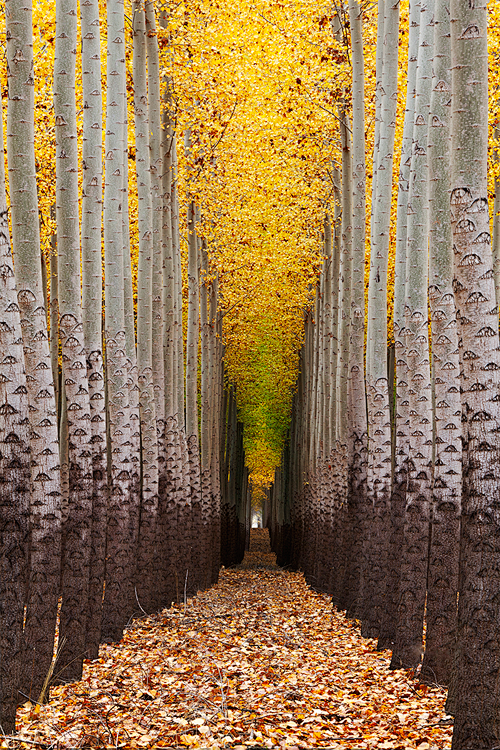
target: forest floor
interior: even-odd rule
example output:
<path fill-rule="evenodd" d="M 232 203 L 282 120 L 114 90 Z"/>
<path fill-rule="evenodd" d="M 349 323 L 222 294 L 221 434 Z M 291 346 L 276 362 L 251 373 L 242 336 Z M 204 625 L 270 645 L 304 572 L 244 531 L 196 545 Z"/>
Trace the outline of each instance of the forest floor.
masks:
<path fill-rule="evenodd" d="M 301 574 L 279 569 L 269 548 L 267 530 L 252 530 L 251 549 L 240 567 L 222 570 L 218 584 L 182 605 L 133 622 L 118 645 L 102 645 L 99 660 L 86 663 L 82 681 L 52 689 L 50 703 L 39 707 L 27 704 L 18 711 L 18 735 L 0 740 L 0 748 L 29 748 L 37 750 L 60 750 L 92 748 L 221 748 L 294 750 L 298 748 L 441 750 L 450 746 L 452 727 L 444 712 L 445 690 L 420 685 L 411 672 L 389 671 L 390 651 L 377 652 L 375 641 L 362 639 L 357 625 L 332 609 L 330 597 L 311 591 Z"/>

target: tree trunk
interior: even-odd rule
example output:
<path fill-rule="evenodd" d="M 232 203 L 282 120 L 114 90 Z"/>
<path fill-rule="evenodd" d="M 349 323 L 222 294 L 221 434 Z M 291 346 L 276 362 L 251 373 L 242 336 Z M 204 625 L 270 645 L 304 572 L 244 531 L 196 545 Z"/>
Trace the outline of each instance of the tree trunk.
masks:
<path fill-rule="evenodd" d="M 152 355 L 156 418 L 157 426 L 158 448 L 159 496 L 160 506 L 167 506 L 161 512 L 167 514 L 166 522 L 168 527 L 175 525 L 169 515 L 172 501 L 172 489 L 167 480 L 166 469 L 165 418 L 165 390 L 166 386 L 163 354 L 165 331 L 164 306 L 164 283 L 162 234 L 163 214 L 161 144 L 162 133 L 160 103 L 160 69 L 154 4 L 149 0 L 145 3 L 148 76 L 149 160 L 150 168 L 152 219 L 153 270 L 152 289 L 153 310 Z M 168 546 L 164 551 L 167 564 L 173 552 Z M 172 588 L 166 598 L 171 600 Z M 171 528 L 169 534 L 176 534 L 175 529 Z"/>
<path fill-rule="evenodd" d="M 129 426 L 130 430 L 127 459 L 129 463 L 129 532 L 131 549 L 137 551 L 140 520 L 141 492 L 141 447 L 140 416 L 138 375 L 135 330 L 133 289 L 132 278 L 132 262 L 130 250 L 130 230 L 128 200 L 128 160 L 129 153 L 126 139 L 124 154 L 122 232 L 123 242 L 124 304 L 125 342 L 127 377 L 127 383 L 129 398 L 128 406 Z M 137 597 L 135 593 L 135 586 L 137 579 L 137 569 L 136 560 L 132 558 L 130 562 L 129 576 L 132 588 L 132 607 L 138 612 Z M 128 127 L 126 122 L 126 132 L 128 135 Z"/>
<path fill-rule="evenodd" d="M 348 500 L 348 475 L 352 452 L 351 437 L 347 424 L 353 422 L 349 410 L 351 381 L 349 371 L 352 310 L 352 281 L 353 265 L 352 242 L 353 192 L 353 168 L 351 146 L 351 133 L 348 115 L 345 107 L 343 107 L 340 128 L 342 151 L 342 182 L 341 261 L 340 279 L 341 283 L 341 306 L 339 320 L 339 364 L 340 408 L 337 414 L 337 433 L 339 446 L 340 480 L 340 492 L 337 498 L 337 539 L 331 566 L 337 568 L 332 596 L 339 609 L 345 608 L 342 593 L 344 589 L 345 561 L 346 550 L 344 544 L 346 540 L 346 511 Z"/>
<path fill-rule="evenodd" d="M 134 89 L 136 164 L 138 193 L 139 241 L 137 322 L 137 343 L 138 379 L 140 394 L 142 481 L 140 525 L 137 552 L 137 573 L 136 594 L 141 607 L 148 612 L 153 612 L 158 604 L 156 575 L 159 558 L 157 551 L 158 517 L 158 442 L 153 380 L 152 345 L 152 317 L 153 238 L 152 203 L 151 191 L 147 78 L 146 61 L 146 21 L 142 3 L 138 0 L 133 5 L 134 61 Z"/>
<path fill-rule="evenodd" d="M 408 371 L 406 353 L 405 325 L 404 321 L 407 244 L 407 211 L 414 119 L 417 54 L 418 56 L 420 6 L 415 0 L 411 0 L 410 7 L 406 104 L 399 178 L 397 217 L 393 324 L 395 355 L 396 388 L 395 409 L 395 462 L 391 498 L 391 535 L 388 549 L 387 582 L 384 615 L 383 638 L 379 638 L 378 648 L 393 647 L 396 635 L 397 612 L 399 601 L 399 586 L 401 563 L 400 551 L 403 544 L 404 511 L 406 500 L 409 428 Z"/>
<path fill-rule="evenodd" d="M 44 301 L 41 267 L 34 145 L 34 102 L 32 8 L 30 2 L 20 4 L 9 1 L 6 7 L 8 82 L 7 148 L 11 204 L 15 274 L 23 337 L 31 432 L 30 572 L 24 634 L 27 664 L 21 691 L 36 701 L 39 696 L 52 660 L 60 576 L 61 503 L 57 419 Z"/>
<path fill-rule="evenodd" d="M 212 436 L 212 423 L 214 412 L 213 389 L 211 379 L 213 363 L 210 336 L 209 302 L 210 286 L 207 252 L 203 242 L 201 250 L 201 266 L 199 299 L 200 321 L 200 336 L 201 340 L 200 351 L 201 360 L 200 365 L 200 386 L 201 408 L 200 431 L 200 460 L 202 495 L 202 501 L 205 543 L 203 564 L 205 568 L 211 567 L 211 558 L 213 551 L 211 542 L 212 522 L 212 479 L 211 474 Z M 204 586 L 209 585 L 209 580 L 205 577 Z M 209 575 L 211 580 L 211 571 Z"/>
<path fill-rule="evenodd" d="M 449 684 L 456 631 L 462 466 L 460 445 L 461 431 L 461 413 L 458 344 L 455 303 L 452 285 L 453 273 L 453 251 L 449 204 L 450 180 L 450 123 L 451 59 L 449 3 L 438 2 L 434 18 L 434 43 L 433 76 L 428 144 L 429 175 L 429 296 L 431 315 L 435 412 L 434 419 L 434 472 L 432 490 L 431 534 L 427 583 L 425 652 L 420 679 L 430 683 Z"/>
<path fill-rule="evenodd" d="M 101 634 L 103 588 L 105 573 L 106 534 L 108 501 L 108 491 L 106 459 L 106 408 L 102 342 L 102 267 L 101 244 L 102 208 L 102 96 L 99 15 L 99 8 L 96 0 L 87 0 L 80 4 L 82 44 L 83 90 L 84 105 L 83 114 L 83 151 L 82 156 L 83 182 L 81 235 L 82 269 L 82 310 L 84 339 L 87 356 L 87 372 L 90 401 L 90 421 L 93 476 L 92 531 L 86 652 L 90 658 L 97 658 Z"/>
<path fill-rule="evenodd" d="M 123 235 L 123 201 L 124 159 L 127 137 L 125 124 L 126 118 L 126 92 L 124 26 L 124 7 L 118 0 L 111 0 L 107 6 L 108 45 L 107 74 L 104 209 L 105 284 L 105 324 L 107 380 L 110 436 L 110 496 L 108 517 L 106 580 L 105 595 L 103 605 L 103 641 L 110 642 L 119 640 L 133 608 L 135 599 L 130 574 L 132 551 L 130 547 L 130 491 L 131 477 L 129 456 L 130 438 L 129 405 L 124 304 Z"/>
<path fill-rule="evenodd" d="M 49 343 L 54 386 L 56 406 L 59 414 L 60 403 L 59 362 L 59 317 L 58 294 L 58 266 L 57 243 L 57 234 L 53 233 L 51 237 L 50 264 L 50 276 L 49 285 L 50 293 L 49 316 L 50 326 L 49 339 Z M 55 219 L 55 203 L 51 208 L 51 219 Z"/>
<path fill-rule="evenodd" d="M 403 554 L 400 582 L 400 592 L 396 638 L 391 664 L 394 669 L 416 667 L 421 660 L 423 648 L 423 629 L 427 576 L 433 445 L 432 436 L 432 388 L 430 378 L 428 330 L 428 179 L 427 148 L 428 126 L 432 80 L 432 60 L 433 38 L 432 7 L 421 6 L 414 127 L 408 207 L 405 314 L 406 355 L 408 368 L 409 440 L 408 481 L 406 496 Z"/>
<path fill-rule="evenodd" d="M 494 278 L 497 304 L 500 304 L 500 176 L 495 177 L 495 186 L 494 201 L 493 220 L 492 249 Z M 494 145 L 493 158 L 494 163 L 498 165 L 500 161 L 499 153 L 497 149 L 500 147 L 500 128 L 498 124 L 494 131 L 495 141 Z"/>
<path fill-rule="evenodd" d="M 174 401 L 177 411 L 179 460 L 177 473 L 179 501 L 182 505 L 189 505 L 189 515 L 191 519 L 192 539 L 193 544 L 198 544 L 198 549 L 192 563 L 189 588 L 193 587 L 193 591 L 203 587 L 204 539 L 201 499 L 201 485 L 198 440 L 194 446 L 193 439 L 189 439 L 186 432 L 187 400 L 184 389 L 185 381 L 183 320 L 182 277 L 180 243 L 176 132 L 173 132 L 171 149 L 172 159 L 171 206 L 172 234 L 172 246 L 174 270 L 174 369 L 177 368 L 177 376 L 174 372 Z"/>
<path fill-rule="evenodd" d="M 29 564 L 30 474 L 30 434 L 28 414 L 29 410 L 19 309 L 17 298 L 10 242 L 5 184 L 5 173 L 3 127 L 0 105 L 0 308 L 2 312 L 0 324 L 0 349 L 5 355 L 0 363 L 0 505 L 0 724 L 5 735 L 14 733 L 17 704 L 21 701 L 17 691 L 24 688 L 30 677 L 23 653 L 23 622 Z"/>
<path fill-rule="evenodd" d="M 373 182 L 370 273 L 368 303 L 366 378 L 369 432 L 368 480 L 370 511 L 373 515 L 372 527 L 368 543 L 367 567 L 364 584 L 365 607 L 362 618 L 362 631 L 364 636 L 375 637 L 380 634 L 386 587 L 387 552 L 389 533 L 389 509 L 391 486 L 391 439 L 386 351 L 387 347 L 387 277 L 395 121 L 397 97 L 397 39 L 399 15 L 399 4 L 392 5 L 392 0 L 379 1 L 379 25 L 383 24 L 382 40 L 377 35 L 377 49 L 380 43 L 384 49 L 380 75 L 377 68 L 377 85 L 381 90 L 379 145 L 375 143 L 374 161 L 377 165 L 376 178 Z"/>
<path fill-rule="evenodd" d="M 498 309 L 495 299 L 487 194 L 487 131 L 488 107 L 487 6 L 451 0 L 452 105 L 451 214 L 455 261 L 454 290 L 456 295 L 462 391 L 463 449 L 463 479 L 460 566 L 460 591 L 458 613 L 455 712 L 452 750 L 483 750 L 497 746 L 500 741 L 500 695 L 497 682 L 500 669 L 500 652 L 498 648 L 500 524 L 499 507 L 499 480 L 493 468 L 499 463 L 499 443 L 500 415 L 498 392 L 500 362 L 498 328 Z"/>
<path fill-rule="evenodd" d="M 60 614 L 60 642 L 58 672 L 58 681 L 71 682 L 81 679 L 85 649 L 88 609 L 93 485 L 92 456 L 89 447 L 91 434 L 90 423 L 90 410 L 85 348 L 82 321 L 78 187 L 78 164 L 75 87 L 77 30 L 77 0 L 56 0 L 56 36 L 54 74 L 54 109 L 56 128 L 56 218 L 57 222 L 59 329 L 62 357 L 62 370 L 66 402 L 68 449 L 63 452 L 68 462 L 67 469 L 62 463 L 61 470 L 68 472 L 68 496 L 63 498 L 62 603 Z"/>
<path fill-rule="evenodd" d="M 347 568 L 344 601 L 347 612 L 351 615 L 359 610 L 360 563 L 363 555 L 362 514 L 366 513 L 367 493 L 367 458 L 368 444 L 364 364 L 364 307 L 365 211 L 365 182 L 366 178 L 365 159 L 364 76 L 364 66 L 361 7 L 357 0 L 351 0 L 349 4 L 353 73 L 352 95 L 353 103 L 352 142 L 352 195 L 353 215 L 352 238 L 352 283 L 350 321 L 351 334 L 349 364 L 351 431 L 349 438 L 351 452 L 349 472 L 348 521 L 349 542 L 347 549 L 349 556 Z"/>
<path fill-rule="evenodd" d="M 220 456 L 221 448 L 221 423 L 223 411 L 223 353 L 221 341 L 222 335 L 222 321 L 218 301 L 218 279 L 216 275 L 212 282 L 209 302 L 210 330 L 210 338 L 212 353 L 212 387 L 213 397 L 212 443 L 211 462 L 212 496 L 212 573 L 211 584 L 217 583 L 221 563 L 220 556 L 220 529 L 221 495 Z"/>
<path fill-rule="evenodd" d="M 200 472 L 200 460 L 198 426 L 198 357 L 199 335 L 199 260 L 198 239 L 196 229 L 197 207 L 192 197 L 188 195 L 188 214 L 187 218 L 188 238 L 188 311 L 186 349 L 186 384 L 185 388 L 186 398 L 186 434 L 189 452 L 191 487 L 191 500 L 194 512 L 199 512 L 201 517 L 201 537 L 199 542 L 202 551 L 200 581 L 201 588 L 206 588 L 210 583 L 209 560 L 210 551 L 207 546 L 209 529 L 209 501 L 207 497 L 207 487 Z M 190 154 L 190 132 L 185 137 L 187 155 L 188 161 Z"/>

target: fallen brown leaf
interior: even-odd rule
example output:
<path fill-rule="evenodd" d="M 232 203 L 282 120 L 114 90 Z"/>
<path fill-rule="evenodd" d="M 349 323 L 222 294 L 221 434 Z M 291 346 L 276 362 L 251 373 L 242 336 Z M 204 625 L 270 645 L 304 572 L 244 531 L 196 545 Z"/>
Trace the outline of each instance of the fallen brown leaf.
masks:
<path fill-rule="evenodd" d="M 266 530 L 252 530 L 252 547 L 241 567 L 222 571 L 217 585 L 188 601 L 187 606 L 176 606 L 151 617 L 134 621 L 119 644 L 101 646 L 100 659 L 86 664 L 81 682 L 52 688 L 50 704 L 41 706 L 37 715 L 28 703 L 18 710 L 18 736 L 0 739 L 0 747 L 63 750 L 93 748 L 230 748 L 234 750 L 317 748 L 337 750 L 390 750 L 443 750 L 450 745 L 452 730 L 444 711 L 445 691 L 439 688 L 417 689 L 411 672 L 389 672 L 390 653 L 376 651 L 376 642 L 362 639 L 356 625 L 332 609 L 330 597 L 310 591 L 301 574 L 278 569 L 268 548 Z"/>

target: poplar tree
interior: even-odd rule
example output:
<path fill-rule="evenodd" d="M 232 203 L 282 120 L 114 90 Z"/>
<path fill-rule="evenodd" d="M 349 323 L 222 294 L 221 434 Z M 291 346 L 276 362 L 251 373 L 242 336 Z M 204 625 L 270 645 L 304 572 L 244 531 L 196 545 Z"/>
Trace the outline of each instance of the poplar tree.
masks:
<path fill-rule="evenodd" d="M 379 0 L 377 28 L 377 86 L 380 103 L 378 108 L 379 126 L 376 136 L 373 161 L 376 166 L 372 187 L 371 255 L 368 300 L 366 379 L 369 432 L 368 479 L 370 512 L 374 516 L 368 543 L 367 565 L 364 586 L 365 607 L 362 617 L 363 635 L 372 637 L 379 636 L 384 601 L 387 548 L 389 532 L 389 507 L 391 487 L 391 441 L 386 351 L 387 347 L 387 274 L 395 121 L 397 98 L 397 37 L 399 17 L 399 3 L 393 4 L 391 0 Z"/>
<path fill-rule="evenodd" d="M 163 297 L 164 327 L 163 331 L 165 439 L 166 462 L 163 519 L 165 540 L 167 542 L 166 553 L 171 559 L 167 571 L 170 588 L 170 598 L 174 596 L 175 577 L 184 576 L 181 570 L 173 567 L 177 554 L 183 555 L 181 540 L 174 537 L 174 529 L 182 528 L 185 536 L 189 538 L 189 530 L 183 517 L 183 507 L 189 503 L 189 487 L 185 483 L 187 464 L 183 456 L 183 427 L 179 423 L 177 400 L 178 386 L 178 370 L 177 359 L 179 355 L 177 343 L 176 312 L 176 263 L 175 252 L 178 242 L 174 242 L 172 218 L 172 182 L 173 170 L 172 151 L 174 135 L 173 129 L 170 92 L 171 81 L 167 78 L 163 94 L 162 143 L 163 172 L 162 177 L 163 204 L 162 218 Z M 194 578 L 195 560 L 190 558 L 190 585 Z"/>
<path fill-rule="evenodd" d="M 82 45 L 83 113 L 81 250 L 82 258 L 82 308 L 83 330 L 87 360 L 87 373 L 89 393 L 93 486 L 92 509 L 92 531 L 86 652 L 90 658 L 97 658 L 101 634 L 103 588 L 105 571 L 106 532 L 108 508 L 106 406 L 102 338 L 102 268 L 101 245 L 102 207 L 102 96 L 99 18 L 99 8 L 97 0 L 83 0 L 80 5 Z"/>
<path fill-rule="evenodd" d="M 0 334 L 0 348 L 3 354 L 0 364 L 0 620 L 0 724 L 5 734 L 15 732 L 16 709 L 19 702 L 18 690 L 27 684 L 30 676 L 26 656 L 23 652 L 23 625 L 29 555 L 30 485 L 30 432 L 28 414 L 28 400 L 19 308 L 17 298 L 9 232 L 5 180 L 3 122 L 0 103 Z"/>
<path fill-rule="evenodd" d="M 154 571 L 157 564 L 158 502 L 158 441 L 153 383 L 152 342 L 151 336 L 153 315 L 152 300 L 153 264 L 153 225 L 151 191 L 147 78 L 146 59 L 146 17 L 141 3 L 137 1 L 134 5 L 134 100 L 135 122 L 135 161 L 137 176 L 137 188 L 139 204 L 139 259 L 137 281 L 137 352 L 141 423 L 142 495 L 137 568 L 137 593 L 140 604 L 147 611 L 153 611 L 157 602 L 156 585 Z"/>
<path fill-rule="evenodd" d="M 184 433 L 184 440 L 187 440 L 185 421 L 185 380 L 184 375 L 185 365 L 183 332 L 182 283 L 182 277 L 180 243 L 179 220 L 178 172 L 177 136 L 174 130 L 172 135 L 171 154 L 171 172 L 172 176 L 171 183 L 171 211 L 175 290 L 174 291 L 174 323 L 175 329 L 174 334 L 176 343 L 174 364 L 177 368 L 177 385 L 175 400 L 181 433 Z M 196 502 L 193 496 L 192 501 Z"/>
<path fill-rule="evenodd" d="M 167 486 L 165 432 L 165 378 L 163 345 L 164 347 L 164 290 L 162 232 L 163 221 L 162 217 L 163 209 L 161 152 L 161 139 L 162 135 L 160 101 L 160 74 L 158 45 L 154 4 L 149 0 L 145 3 L 147 62 L 149 154 L 151 195 L 153 264 L 152 293 L 153 317 L 152 340 L 152 356 L 158 449 L 160 502 L 166 502 Z"/>
<path fill-rule="evenodd" d="M 394 468 L 391 496 L 391 533 L 388 548 L 387 578 L 383 628 L 379 640 L 379 648 L 390 647 L 395 642 L 401 561 L 400 551 L 403 543 L 403 530 L 407 483 L 409 428 L 408 372 L 405 331 L 405 299 L 408 203 L 412 146 L 415 112 L 415 86 L 420 24 L 420 6 L 416 0 L 411 0 L 409 22 L 407 90 L 399 173 L 396 238 L 393 327 L 395 358 L 395 445 Z"/>
<path fill-rule="evenodd" d="M 488 95 L 487 10 L 485 4 L 465 3 L 451 0 L 452 107 L 451 186 L 451 216 L 454 251 L 454 290 L 456 299 L 462 388 L 463 487 L 462 498 L 457 650 L 455 665 L 455 718 L 452 748 L 456 750 L 492 748 L 500 743 L 500 731 L 498 722 L 500 693 L 496 682 L 500 667 L 500 654 L 497 647 L 500 611 L 498 606 L 500 537 L 499 484 L 494 468 L 499 462 L 499 440 L 500 418 L 498 394 L 499 369 L 498 307 L 496 303 L 487 195 L 487 143 Z"/>
<path fill-rule="evenodd" d="M 327 335 L 327 318 L 330 311 L 331 257 L 331 236 L 327 236 L 329 228 L 325 220 L 323 230 L 324 260 L 316 296 L 316 346 L 315 369 L 316 373 L 313 386 L 314 406 L 311 435 L 311 453 L 315 466 L 312 479 L 318 484 L 312 508 L 313 544 L 316 551 L 311 577 L 314 586 L 323 590 L 329 571 L 329 567 L 325 552 L 329 547 L 327 539 L 329 526 L 320 522 L 327 514 L 328 493 L 330 488 L 330 474 L 328 470 L 328 449 L 325 438 L 325 422 L 326 414 L 325 405 L 327 385 L 325 340 Z"/>
<path fill-rule="evenodd" d="M 34 142 L 34 87 L 32 21 L 32 6 L 29 2 L 22 4 L 8 0 L 6 10 L 8 81 L 7 146 L 15 276 L 23 340 L 29 408 L 31 468 L 30 541 L 30 562 L 24 630 L 26 669 L 21 687 L 21 692 L 37 700 L 52 661 L 60 575 L 61 508 L 57 416 L 47 329 L 41 266 Z"/>
<path fill-rule="evenodd" d="M 56 0 L 56 35 L 54 73 L 54 105 L 56 140 L 56 218 L 57 222 L 59 333 L 61 341 L 63 381 L 66 402 L 67 432 L 64 436 L 69 446 L 61 452 L 67 457 L 68 465 L 61 468 L 68 473 L 68 496 L 63 498 L 62 603 L 60 618 L 60 633 L 61 641 L 58 676 L 64 681 L 80 680 L 83 666 L 87 625 L 93 483 L 92 456 L 89 445 L 91 435 L 89 398 L 85 349 L 82 323 L 78 189 L 78 166 L 75 85 L 77 30 L 77 5 L 75 0 Z"/>
<path fill-rule="evenodd" d="M 362 518 L 366 511 L 367 493 L 367 421 L 364 370 L 364 277 L 366 200 L 365 195 L 366 168 L 365 163 L 364 70 L 364 64 L 361 5 L 356 0 L 349 0 L 349 17 L 351 33 L 352 65 L 352 217 L 352 285 L 350 316 L 351 341 L 349 363 L 351 431 L 350 441 L 351 455 L 349 474 L 349 490 L 348 521 L 350 548 L 346 580 L 345 608 L 351 615 L 358 611 L 359 603 L 360 566 L 363 555 Z"/>
<path fill-rule="evenodd" d="M 339 284 L 339 297 L 340 305 L 339 312 L 337 386 L 339 393 L 339 407 L 336 413 L 337 421 L 337 461 L 339 465 L 339 485 L 336 493 L 337 543 L 334 549 L 332 562 L 333 576 L 332 596 L 339 609 L 344 609 L 342 598 L 344 580 L 345 552 L 343 545 L 345 534 L 345 510 L 347 506 L 349 473 L 353 446 L 351 442 L 352 434 L 348 432 L 347 421 L 344 415 L 349 414 L 348 421 L 353 421 L 349 412 L 351 383 L 349 372 L 352 303 L 351 298 L 353 266 L 352 243 L 352 226 L 353 204 L 351 133 L 349 119 L 344 104 L 341 114 L 340 131 L 342 151 L 341 224 Z"/>
<path fill-rule="evenodd" d="M 146 22 L 144 8 L 139 0 L 133 5 L 134 61 L 134 93 L 136 162 L 139 214 L 139 246 L 137 324 L 137 340 L 138 378 L 140 390 L 142 481 L 142 497 L 139 536 L 137 574 L 137 593 L 140 604 L 147 611 L 153 611 L 158 603 L 154 570 L 158 562 L 157 547 L 158 537 L 158 443 L 154 392 L 153 388 L 152 333 L 153 230 L 150 164 L 146 53 Z"/>
<path fill-rule="evenodd" d="M 434 452 L 432 492 L 431 531 L 427 577 L 426 622 L 426 641 L 421 677 L 430 683 L 447 684 L 450 678 L 456 626 L 459 550 L 459 534 L 462 472 L 460 442 L 461 430 L 461 414 L 458 349 L 455 303 L 452 284 L 453 276 L 453 248 L 449 204 L 450 182 L 450 125 L 451 63 L 449 3 L 438 2 L 435 9 L 434 21 L 433 70 L 428 137 L 429 198 L 429 297 L 431 317 L 434 394 Z"/>
<path fill-rule="evenodd" d="M 127 139 L 126 126 L 126 99 L 124 6 L 117 0 L 113 0 L 107 4 L 107 37 L 108 41 L 106 117 L 104 210 L 105 288 L 105 324 L 107 391 L 109 415 L 109 462 L 110 494 L 108 518 L 106 582 L 103 610 L 103 641 L 119 640 L 133 606 L 134 598 L 130 573 L 132 562 L 130 527 L 132 523 L 130 501 L 131 468 L 129 459 L 130 437 L 129 404 L 124 302 L 123 237 L 123 192 L 125 165 L 124 160 Z"/>
<path fill-rule="evenodd" d="M 197 207 L 193 196 L 189 193 L 187 205 L 188 259 L 188 310 L 186 344 L 185 407 L 185 427 L 190 467 L 189 474 L 191 482 L 191 500 L 194 509 L 199 508 L 202 523 L 201 534 L 201 547 L 202 553 L 200 577 L 201 588 L 205 588 L 209 585 L 210 575 L 208 564 L 210 553 L 208 546 L 209 530 L 210 497 L 207 482 L 201 474 L 198 421 L 198 361 L 200 296 L 199 281 L 199 251 L 197 229 Z M 185 135 L 185 148 L 188 161 L 191 157 L 191 134 L 188 130 Z M 178 272 L 178 290 L 181 286 L 179 267 Z"/>
<path fill-rule="evenodd" d="M 128 139 L 126 139 L 123 160 L 124 166 L 122 191 L 123 197 L 122 228 L 124 313 L 126 366 L 127 374 L 129 440 L 124 444 L 127 448 L 126 460 L 129 464 L 129 542 L 131 550 L 137 550 L 140 520 L 141 492 L 141 468 L 140 445 L 141 441 L 139 396 L 140 392 L 138 381 L 134 304 L 132 280 L 132 261 L 130 249 L 130 226 L 128 200 L 128 164 L 129 160 Z M 135 560 L 131 560 L 129 571 L 130 584 L 133 588 L 137 578 L 137 566 Z M 125 119 L 125 131 L 128 135 L 128 120 Z M 137 601 L 137 596 L 134 592 L 132 603 Z"/>
<path fill-rule="evenodd" d="M 401 567 L 396 637 L 391 666 L 414 667 L 421 661 L 427 570 L 432 471 L 432 396 L 430 376 L 428 329 L 428 183 L 427 141 L 432 79 L 432 61 L 433 37 L 432 6 L 421 4 L 419 21 L 420 27 L 412 153 L 410 171 L 410 182 L 407 211 L 408 215 L 405 290 L 405 326 L 409 412 L 409 455 L 403 547 L 405 551 Z"/>
<path fill-rule="evenodd" d="M 199 458 L 199 448 L 192 449 L 193 440 L 188 441 L 185 418 L 185 396 L 184 355 L 182 279 L 179 221 L 178 175 L 177 164 L 177 137 L 173 128 L 174 114 L 170 97 L 165 110 L 165 117 L 169 119 L 170 127 L 165 133 L 171 132 L 169 147 L 170 167 L 170 212 L 172 243 L 173 283 L 171 290 L 173 297 L 173 320 L 172 343 L 173 368 L 172 381 L 174 417 L 172 422 L 174 428 L 172 436 L 175 442 L 175 488 L 179 505 L 186 506 L 193 533 L 192 539 L 201 541 L 192 547 L 192 555 L 189 559 L 190 571 L 188 578 L 188 590 L 196 592 L 198 588 L 203 588 L 204 531 L 202 515 Z M 197 524 L 197 531 L 192 523 Z"/>
<path fill-rule="evenodd" d="M 500 177 L 497 173 L 494 184 L 495 190 L 494 196 L 493 219 L 492 245 L 493 267 L 497 304 L 500 304 Z M 497 124 L 494 131 L 495 141 L 494 140 L 493 162 L 497 169 L 500 162 L 499 154 L 497 149 L 500 147 L 500 128 Z"/>
<path fill-rule="evenodd" d="M 212 426 L 214 403 L 214 396 L 211 379 L 213 365 L 211 348 L 209 300 L 211 282 L 209 276 L 208 255 L 204 241 L 202 242 L 201 251 L 201 264 L 199 300 L 200 356 L 200 399 L 201 403 L 200 426 L 200 461 L 203 519 L 205 527 L 203 531 L 205 544 L 203 566 L 209 566 L 212 553 L 211 538 L 212 527 L 211 529 L 212 479 L 211 472 L 212 442 Z M 208 585 L 209 580 L 207 576 L 203 584 Z"/>
<path fill-rule="evenodd" d="M 59 414 L 60 404 L 59 361 L 59 317 L 58 294 L 58 267 L 57 244 L 57 234 L 53 233 L 51 237 L 50 262 L 50 275 L 49 284 L 50 294 L 49 317 L 50 324 L 49 339 L 49 344 L 54 385 L 56 406 Z M 51 210 L 51 218 L 55 220 L 55 205 Z"/>
<path fill-rule="evenodd" d="M 211 400 L 212 404 L 211 419 L 211 463 L 210 468 L 212 497 L 211 510 L 211 536 L 210 540 L 211 554 L 211 577 L 210 584 L 216 583 L 218 578 L 220 566 L 220 534 L 221 492 L 221 442 L 222 422 L 226 417 L 224 408 L 223 389 L 223 348 L 221 343 L 222 329 L 222 320 L 218 300 L 218 279 L 216 273 L 211 282 L 209 298 L 209 331 Z"/>
<path fill-rule="evenodd" d="M 334 496 L 336 492 L 336 423 L 334 378 L 336 373 L 336 360 L 331 356 L 337 340 L 336 329 L 336 314 L 338 306 L 338 268 L 340 260 L 337 245 L 335 241 L 335 230 L 330 212 L 328 210 L 323 223 L 324 250 L 326 258 L 324 289 L 324 302 L 323 377 L 324 388 L 323 421 L 323 470 L 325 474 L 325 495 L 323 499 L 324 517 L 320 524 L 320 546 L 319 577 L 322 589 L 329 590 L 331 561 L 330 552 L 334 543 Z"/>

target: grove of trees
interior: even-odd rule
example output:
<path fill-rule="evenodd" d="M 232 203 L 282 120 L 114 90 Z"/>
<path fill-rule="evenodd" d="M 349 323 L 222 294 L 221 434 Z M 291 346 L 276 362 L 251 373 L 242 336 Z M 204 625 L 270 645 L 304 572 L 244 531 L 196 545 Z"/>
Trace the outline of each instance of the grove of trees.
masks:
<path fill-rule="evenodd" d="M 488 78 L 487 8 L 470 2 L 410 2 L 406 102 L 402 126 L 399 177 L 391 191 L 396 125 L 398 4 L 378 2 L 375 123 L 372 163 L 370 256 L 366 314 L 366 349 L 363 340 L 363 273 L 366 174 L 363 84 L 362 8 L 354 1 L 348 7 L 352 61 L 352 128 L 343 102 L 338 107 L 342 171 L 335 183 L 336 201 L 325 215 L 323 268 L 316 289 L 316 305 L 306 313 L 299 382 L 294 399 L 291 426 L 266 509 L 279 562 L 303 569 L 311 585 L 330 594 L 338 608 L 361 621 L 362 635 L 378 639 L 379 648 L 392 648 L 391 668 L 420 668 L 420 681 L 449 686 L 447 710 L 455 716 L 453 748 L 492 748 L 498 745 L 498 643 L 499 478 L 498 471 L 499 392 L 498 285 L 495 278 L 499 238 L 497 230 L 492 237 L 488 207 Z M 388 334 L 388 273 L 392 220 L 394 236 L 393 342 Z M 397 207 L 391 219 L 391 197 Z M 342 10 L 332 24 L 342 21 Z"/>
<path fill-rule="evenodd" d="M 163 3 L 138 0 L 59 0 L 55 3 L 4 0 L 1 133 L 6 159 L 0 161 L 0 723 L 5 734 L 14 731 L 16 707 L 24 700 L 47 701 L 51 684 L 81 679 L 84 658 L 96 658 L 100 643 L 118 641 L 133 614 L 155 612 L 214 584 L 221 566 L 240 562 L 247 543 L 252 499 L 261 500 L 279 563 L 302 569 L 310 585 L 331 595 L 336 606 L 361 622 L 362 634 L 393 650 L 391 668 L 420 668 L 420 680 L 449 686 L 447 710 L 455 716 L 454 749 L 493 750 L 500 742 L 498 718 L 500 501 L 499 226 L 488 210 L 498 177 L 495 71 L 488 61 L 498 48 L 497 10 L 468 0 L 324 4 L 309 0 Z"/>

